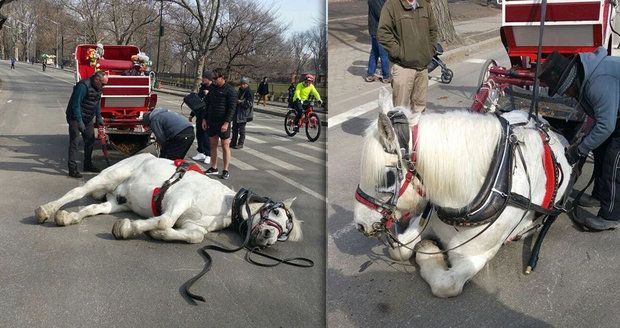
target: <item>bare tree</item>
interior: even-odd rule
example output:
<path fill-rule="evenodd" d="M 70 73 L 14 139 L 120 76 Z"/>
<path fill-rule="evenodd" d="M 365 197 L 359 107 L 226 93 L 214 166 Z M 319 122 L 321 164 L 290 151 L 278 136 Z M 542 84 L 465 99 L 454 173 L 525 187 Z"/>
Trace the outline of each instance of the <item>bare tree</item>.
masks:
<path fill-rule="evenodd" d="M 201 74 L 204 67 L 205 61 L 210 51 L 214 33 L 220 16 L 220 12 L 221 0 L 166 0 L 175 4 L 190 13 L 193 22 L 195 22 L 197 28 L 193 31 L 186 29 L 190 26 L 184 24 L 180 25 L 183 29 L 184 34 L 188 37 L 187 42 L 191 49 L 196 55 L 197 61 L 195 69 L 195 75 L 194 90 L 197 90 L 201 81 Z"/>
<path fill-rule="evenodd" d="M 69 10 L 69 13 L 77 17 L 80 23 L 77 32 L 79 38 L 86 42 L 94 44 L 98 42 L 104 42 L 104 37 L 105 35 L 102 26 L 104 25 L 106 12 L 107 9 L 104 0 L 62 0 L 63 5 Z"/>
<path fill-rule="evenodd" d="M 309 49 L 310 41 L 310 34 L 307 32 L 295 32 L 289 40 L 289 45 L 291 50 L 290 57 L 291 55 L 292 66 L 293 70 L 290 72 L 298 77 L 302 73 L 308 62 L 311 57 L 311 54 Z"/>
<path fill-rule="evenodd" d="M 122 45 L 130 44 L 134 35 L 142 29 L 154 22 L 159 18 L 159 13 L 150 6 L 143 0 L 106 0 L 105 6 L 108 17 L 108 24 L 104 25 L 103 29 L 109 32 L 117 44 Z"/>
<path fill-rule="evenodd" d="M 462 43 L 462 39 L 457 33 L 454 26 L 450 13 L 448 5 L 448 0 L 434 0 L 430 2 L 437 24 L 438 28 L 438 39 L 445 42 L 450 43 Z"/>
<path fill-rule="evenodd" d="M 1 13 L 0 14 L 0 31 L 8 18 L 8 16 L 6 16 Z M 2 7 L 14 1 L 15 0 L 0 0 L 0 9 L 2 9 Z"/>
<path fill-rule="evenodd" d="M 312 62 L 315 70 L 317 74 L 325 74 L 327 71 L 327 28 L 326 24 L 322 22 L 318 22 L 314 28 L 308 32 L 309 36 L 309 44 L 308 48 L 312 57 Z"/>

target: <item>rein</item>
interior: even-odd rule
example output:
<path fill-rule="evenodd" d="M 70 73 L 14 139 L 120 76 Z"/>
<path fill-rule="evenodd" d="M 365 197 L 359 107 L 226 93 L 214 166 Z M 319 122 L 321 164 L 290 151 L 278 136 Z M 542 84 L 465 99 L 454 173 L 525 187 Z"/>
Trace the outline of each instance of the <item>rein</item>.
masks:
<path fill-rule="evenodd" d="M 243 243 L 238 247 L 230 249 L 215 245 L 207 245 L 199 249 L 199 251 L 205 259 L 205 264 L 202 271 L 183 284 L 182 288 L 182 292 L 184 296 L 192 300 L 206 302 L 204 297 L 193 293 L 189 290 L 195 282 L 210 270 L 213 260 L 206 250 L 213 250 L 226 253 L 234 253 L 244 248 L 247 249 L 245 259 L 249 262 L 258 266 L 265 267 L 274 267 L 282 263 L 293 266 L 307 268 L 314 266 L 314 262 L 309 259 L 301 257 L 296 257 L 281 259 L 277 257 L 261 252 L 259 246 L 249 247 L 250 238 L 253 232 L 264 222 L 269 225 L 275 227 L 279 231 L 278 240 L 285 241 L 293 227 L 292 215 L 281 202 L 276 203 L 266 197 L 262 197 L 258 196 L 246 189 L 242 188 L 235 196 L 233 200 L 231 217 L 232 221 L 232 226 L 244 238 Z M 268 218 L 270 213 L 280 209 L 286 211 L 287 217 L 287 231 L 285 234 L 279 224 Z M 250 202 L 264 202 L 263 206 L 256 212 L 252 213 L 249 206 Z M 256 254 L 274 261 L 270 263 L 259 262 L 251 258 L 251 254 Z M 252 221 L 256 215 L 260 215 L 260 221 L 252 229 Z M 248 219 L 244 220 L 241 214 L 242 209 L 246 212 Z"/>

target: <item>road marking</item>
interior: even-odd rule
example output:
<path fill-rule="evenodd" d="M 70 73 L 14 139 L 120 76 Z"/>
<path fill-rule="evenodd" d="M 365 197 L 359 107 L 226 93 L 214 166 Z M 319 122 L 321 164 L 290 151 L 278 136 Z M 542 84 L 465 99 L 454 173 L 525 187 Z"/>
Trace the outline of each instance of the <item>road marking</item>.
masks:
<path fill-rule="evenodd" d="M 301 170 L 303 169 L 292 164 L 287 163 L 279 159 L 252 149 L 248 147 L 244 147 L 245 152 L 262 159 L 268 162 L 270 162 L 270 164 L 276 165 L 288 170 Z"/>
<path fill-rule="evenodd" d="M 351 20 L 368 17 L 367 15 L 361 15 L 359 16 L 353 16 L 341 18 L 328 19 L 328 23 L 332 22 L 336 22 L 343 21 Z"/>
<path fill-rule="evenodd" d="M 486 60 L 484 59 L 480 59 L 473 58 L 465 60 L 466 63 L 470 63 L 481 64 L 486 62 Z"/>
<path fill-rule="evenodd" d="M 244 137 L 248 140 L 253 141 L 253 142 L 258 144 L 262 144 L 266 143 L 266 141 L 261 140 L 257 138 L 246 135 L 246 137 Z"/>
<path fill-rule="evenodd" d="M 12 101 L 13 100 L 8 100 L 7 103 L 11 103 Z"/>
<path fill-rule="evenodd" d="M 310 195 L 315 197 L 324 202 L 327 201 L 325 197 L 319 194 L 304 186 L 299 183 L 284 176 L 276 172 L 271 170 L 267 170 L 266 172 L 295 187 L 305 192 Z"/>
<path fill-rule="evenodd" d="M 273 135 L 275 136 L 271 136 L 275 139 L 281 141 L 288 142 L 291 140 L 288 138 L 283 137 L 279 136 L 277 136 Z"/>
<path fill-rule="evenodd" d="M 299 143 L 295 145 L 307 148 L 318 151 L 322 152 L 325 151 L 325 148 L 322 148 L 311 145 L 307 143 Z"/>
<path fill-rule="evenodd" d="M 257 124 L 254 124 L 246 126 L 246 128 L 253 128 L 278 132 L 282 133 L 283 131 L 283 129 L 278 129 Z"/>
<path fill-rule="evenodd" d="M 273 149 L 278 150 L 297 157 L 319 164 L 326 165 L 326 164 L 325 160 L 324 160 L 305 154 L 291 150 L 285 147 L 279 146 L 274 146 Z"/>
<path fill-rule="evenodd" d="M 238 159 L 231 156 L 231 159 L 230 164 L 242 170 L 257 170 L 257 168 L 256 168 L 251 165 L 241 161 Z M 223 160 L 222 156 L 222 152 L 218 152 L 218 159 Z M 209 164 L 204 163 L 209 166 L 211 165 Z"/>

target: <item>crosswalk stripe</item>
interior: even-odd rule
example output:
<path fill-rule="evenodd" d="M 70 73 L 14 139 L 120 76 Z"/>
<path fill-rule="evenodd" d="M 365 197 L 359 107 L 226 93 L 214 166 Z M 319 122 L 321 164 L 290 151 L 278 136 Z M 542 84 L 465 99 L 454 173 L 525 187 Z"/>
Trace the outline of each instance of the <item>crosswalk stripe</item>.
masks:
<path fill-rule="evenodd" d="M 277 140 L 287 142 L 291 140 L 288 138 L 277 136 L 272 136 L 273 138 Z"/>
<path fill-rule="evenodd" d="M 308 143 L 299 143 L 295 145 L 303 147 L 317 151 L 322 152 L 326 151 L 327 150 L 323 147 L 324 148 L 314 146 Z"/>
<path fill-rule="evenodd" d="M 260 139 L 246 135 L 245 137 L 246 139 L 258 144 L 263 144 L 267 142 Z"/>
<path fill-rule="evenodd" d="M 310 155 L 305 154 L 292 150 L 289 149 L 285 147 L 279 146 L 274 146 L 272 148 L 286 153 L 318 164 L 326 165 L 326 163 L 324 160 L 310 156 Z"/>
<path fill-rule="evenodd" d="M 326 201 L 326 200 L 325 196 L 323 196 L 302 185 L 301 184 L 282 175 L 276 172 L 271 170 L 267 170 L 266 172 L 295 187 L 305 192 L 310 195 L 315 197 L 324 202 Z"/>
<path fill-rule="evenodd" d="M 252 149 L 248 147 L 244 147 L 245 152 L 262 159 L 268 162 L 270 162 L 270 164 L 276 165 L 288 170 L 301 170 L 303 169 L 292 164 L 287 163 L 279 159 Z"/>
<path fill-rule="evenodd" d="M 280 129 L 278 129 L 262 125 L 256 124 L 251 124 L 246 126 L 246 129 L 250 129 L 254 128 L 259 129 L 272 131 L 277 132 L 284 133 L 284 128 Z"/>
<path fill-rule="evenodd" d="M 257 170 L 257 168 L 256 168 L 251 165 L 241 161 L 240 160 L 236 158 L 231 156 L 231 159 L 230 164 L 242 170 Z M 218 159 L 223 160 L 221 152 L 218 152 Z"/>

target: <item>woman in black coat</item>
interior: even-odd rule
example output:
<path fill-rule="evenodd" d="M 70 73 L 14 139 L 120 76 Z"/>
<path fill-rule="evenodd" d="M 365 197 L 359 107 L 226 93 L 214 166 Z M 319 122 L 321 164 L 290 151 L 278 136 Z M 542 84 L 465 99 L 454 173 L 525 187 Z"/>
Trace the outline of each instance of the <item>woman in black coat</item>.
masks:
<path fill-rule="evenodd" d="M 253 94 L 249 86 L 249 78 L 243 77 L 240 81 L 240 87 L 238 91 L 238 97 L 236 111 L 233 121 L 231 147 L 235 149 L 239 149 L 243 148 L 246 133 L 245 130 L 246 123 L 253 120 Z"/>

